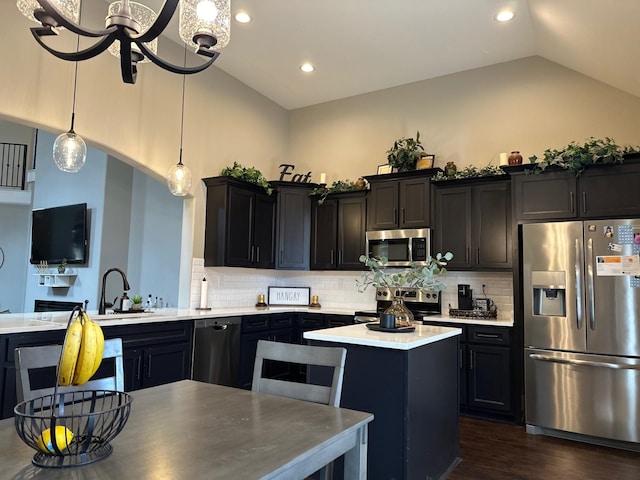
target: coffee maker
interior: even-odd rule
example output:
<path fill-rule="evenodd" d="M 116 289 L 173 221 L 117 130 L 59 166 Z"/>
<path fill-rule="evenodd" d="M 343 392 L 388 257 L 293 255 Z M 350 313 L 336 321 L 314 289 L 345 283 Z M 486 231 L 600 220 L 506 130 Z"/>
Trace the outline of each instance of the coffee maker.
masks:
<path fill-rule="evenodd" d="M 472 290 L 468 284 L 458 284 L 458 310 L 473 310 L 474 305 L 473 304 L 473 299 Z"/>

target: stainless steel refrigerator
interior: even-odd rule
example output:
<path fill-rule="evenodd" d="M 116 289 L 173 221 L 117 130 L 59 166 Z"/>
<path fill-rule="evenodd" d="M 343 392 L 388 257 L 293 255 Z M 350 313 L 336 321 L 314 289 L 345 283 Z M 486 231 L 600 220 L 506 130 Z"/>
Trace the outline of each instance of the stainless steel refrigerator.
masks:
<path fill-rule="evenodd" d="M 640 269 L 640 219 L 561 222 L 522 225 L 525 370 L 525 416 L 528 431 L 555 434 L 569 432 L 623 442 L 640 442 Z"/>

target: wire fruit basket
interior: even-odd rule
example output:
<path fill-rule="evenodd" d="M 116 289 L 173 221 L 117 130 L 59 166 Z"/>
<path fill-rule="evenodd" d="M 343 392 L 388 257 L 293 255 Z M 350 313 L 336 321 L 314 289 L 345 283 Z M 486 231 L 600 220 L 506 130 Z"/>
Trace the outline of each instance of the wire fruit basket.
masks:
<path fill-rule="evenodd" d="M 15 406 L 15 424 L 18 435 L 28 445 L 37 451 L 32 460 L 33 464 L 43 467 L 67 467 L 92 463 L 109 455 L 113 450 L 109 442 L 121 431 L 130 416 L 132 397 L 126 392 L 98 390 L 89 390 L 59 394 L 48 395 L 23 402 Z"/>
<path fill-rule="evenodd" d="M 69 391 L 67 387 L 59 391 L 61 368 L 58 368 L 53 393 L 23 401 L 14 408 L 15 427 L 20 438 L 29 446 L 37 451 L 31 460 L 35 466 L 60 468 L 83 465 L 95 462 L 111 454 L 113 449 L 109 442 L 119 434 L 129 418 L 133 398 L 128 393 L 111 390 L 84 390 L 80 389 Z M 67 332 L 57 365 L 62 365 L 62 358 L 69 335 L 69 328 L 76 312 L 83 316 L 83 309 L 78 306 L 71 313 L 67 327 Z"/>

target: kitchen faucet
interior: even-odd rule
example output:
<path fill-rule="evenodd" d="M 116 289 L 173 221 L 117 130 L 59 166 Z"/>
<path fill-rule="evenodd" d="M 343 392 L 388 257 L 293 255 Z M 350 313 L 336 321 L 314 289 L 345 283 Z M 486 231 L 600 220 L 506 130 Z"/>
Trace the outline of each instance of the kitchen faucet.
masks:
<path fill-rule="evenodd" d="M 102 277 L 101 294 L 99 305 L 98 314 L 105 314 L 106 307 L 105 300 L 105 293 L 106 279 L 109 273 L 114 271 L 118 272 L 122 276 L 123 282 L 123 288 L 126 292 L 131 288 L 126 277 L 124 271 L 118 268 L 111 268 L 106 271 Z"/>

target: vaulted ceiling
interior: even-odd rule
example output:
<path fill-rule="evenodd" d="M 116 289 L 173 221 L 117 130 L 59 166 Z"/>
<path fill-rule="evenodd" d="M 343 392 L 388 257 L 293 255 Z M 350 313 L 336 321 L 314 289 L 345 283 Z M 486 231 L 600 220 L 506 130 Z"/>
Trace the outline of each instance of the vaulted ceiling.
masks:
<path fill-rule="evenodd" d="M 297 108 L 534 55 L 540 56 L 640 97 L 640 4 L 637 0 L 247 0 L 231 0 L 232 12 L 247 11 L 254 20 L 246 25 L 232 21 L 231 41 L 215 65 L 287 109 Z M 505 7 L 516 13 L 512 22 L 499 23 L 493 17 Z M 315 64 L 316 70 L 308 75 L 300 71 L 298 66 L 307 61 Z M 137 0 L 152 7 L 158 8 L 163 0 Z"/>

